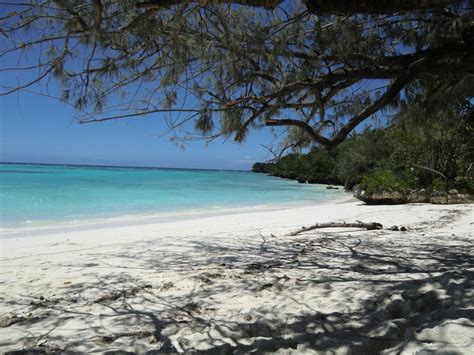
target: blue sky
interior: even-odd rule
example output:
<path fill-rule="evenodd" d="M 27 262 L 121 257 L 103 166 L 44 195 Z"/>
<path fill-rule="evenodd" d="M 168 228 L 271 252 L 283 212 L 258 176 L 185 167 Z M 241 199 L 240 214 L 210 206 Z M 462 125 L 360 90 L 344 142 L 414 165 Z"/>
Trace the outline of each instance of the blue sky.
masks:
<path fill-rule="evenodd" d="M 58 163 L 81 164 L 192 168 L 228 169 L 249 170 L 254 162 L 272 158 L 261 144 L 269 145 L 274 138 L 271 129 L 251 130 L 243 144 L 235 143 L 231 138 L 225 142 L 220 138 L 206 145 L 203 141 L 189 142 L 185 150 L 181 149 L 167 137 L 162 136 L 166 126 L 162 116 L 158 114 L 102 123 L 79 124 L 74 118 L 80 115 L 73 108 L 52 98 L 36 95 L 24 91 L 5 96 L 0 96 L 0 161 L 10 162 Z M 2 58 L 2 67 L 26 66 L 36 64 L 37 54 L 33 51 L 19 57 L 19 51 Z M 34 73 L 16 73 L 12 71 L 0 71 L 0 84 L 1 88 L 18 86 L 18 76 L 24 84 L 33 78 Z M 45 93 L 49 92 L 54 96 L 58 96 L 59 89 L 52 79 L 48 84 L 45 79 L 41 84 L 29 87 L 28 91 Z M 0 47 L 4 46 L 3 38 L 0 38 Z"/>
<path fill-rule="evenodd" d="M 52 98 L 37 95 L 23 91 L 5 96 L 0 96 L 0 161 L 7 162 L 60 163 L 102 165 L 112 165 L 193 168 L 228 169 L 249 170 L 254 162 L 270 158 L 266 149 L 260 144 L 269 144 L 274 137 L 269 129 L 250 132 L 245 143 L 239 144 L 230 139 L 224 143 L 223 138 L 207 144 L 203 141 L 189 142 L 187 148 L 183 150 L 170 140 L 170 136 L 160 137 L 166 129 L 163 117 L 158 114 L 105 123 L 79 124 L 73 118 L 80 115 L 74 108 Z M 18 81 L 25 83 L 33 78 L 34 73 L 7 71 L 0 71 L 0 85 L 4 87 L 17 86 Z M 34 53 L 20 56 L 17 52 L 2 58 L 2 67 L 15 67 L 34 63 L 36 57 Z M 28 91 L 47 93 L 58 97 L 59 87 L 52 79 L 48 84 L 44 79 L 40 84 L 29 87 Z M 0 37 L 0 49 L 6 48 L 6 42 Z"/>
<path fill-rule="evenodd" d="M 0 96 L 0 161 L 14 162 L 56 163 L 168 167 L 192 168 L 232 169 L 249 170 L 254 162 L 270 158 L 267 150 L 260 145 L 269 143 L 274 139 L 270 129 L 252 130 L 243 144 L 239 144 L 230 139 L 224 143 L 222 138 L 207 144 L 203 141 L 189 142 L 186 149 L 181 149 L 167 137 L 160 137 L 166 128 L 163 117 L 158 114 L 111 122 L 80 125 L 73 119 L 80 114 L 69 106 L 54 99 L 25 92 L 20 92 L 6 96 Z M 2 58 L 2 67 L 12 67 L 34 65 L 38 54 L 34 51 L 21 55 L 19 51 Z M 24 83 L 33 78 L 34 73 L 0 71 L 0 85 L 4 87 L 16 86 L 19 80 Z M 45 80 L 40 84 L 28 88 L 29 91 L 47 93 L 58 97 L 59 88 L 52 79 L 48 85 Z M 0 36 L 0 50 L 6 47 L 8 43 Z M 0 14 L 12 8 L 4 7 Z M 32 32 L 36 37 L 42 34 Z"/>
<path fill-rule="evenodd" d="M 178 147 L 166 137 L 159 137 L 165 128 L 162 121 L 158 115 L 105 123 L 99 123 L 80 125 L 73 119 L 77 114 L 74 109 L 54 99 L 26 93 L 20 93 L 0 98 L 0 132 L 1 136 L 0 151 L 0 160 L 6 162 L 32 162 L 111 165 L 150 166 L 226 169 L 250 169 L 254 162 L 268 158 L 266 149 L 259 145 L 272 141 L 272 135 L 269 130 L 252 131 L 244 144 L 238 144 L 230 140 L 226 142 L 219 140 L 211 143 L 206 147 L 205 142 L 189 142 L 189 146 L 183 150 Z M 7 75 L 2 75 L 0 79 L 5 84 Z"/>

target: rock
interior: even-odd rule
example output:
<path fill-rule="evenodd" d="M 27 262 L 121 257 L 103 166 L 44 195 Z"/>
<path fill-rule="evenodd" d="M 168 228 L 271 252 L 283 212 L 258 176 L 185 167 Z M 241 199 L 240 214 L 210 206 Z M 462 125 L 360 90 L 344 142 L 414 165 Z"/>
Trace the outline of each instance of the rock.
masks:
<path fill-rule="evenodd" d="M 430 202 L 433 204 L 447 204 L 448 202 L 448 198 L 446 193 L 444 192 L 440 192 L 434 191 L 436 192 L 431 193 L 430 198 Z"/>
<path fill-rule="evenodd" d="M 201 277 L 199 278 L 201 282 L 205 284 L 210 285 L 215 284 L 213 283 L 215 282 L 210 279 L 206 277 Z"/>
<path fill-rule="evenodd" d="M 388 230 L 395 231 L 400 231 L 404 232 L 408 230 L 409 229 L 405 226 L 401 225 L 400 227 L 396 225 L 391 226 L 393 227 L 388 228 Z"/>
<path fill-rule="evenodd" d="M 308 179 L 305 177 L 301 177 L 301 176 L 297 178 L 298 183 L 308 183 Z"/>
<path fill-rule="evenodd" d="M 267 283 L 263 284 L 260 288 L 260 290 L 269 289 L 267 288 L 272 288 L 273 284 L 274 283 Z"/>
<path fill-rule="evenodd" d="M 100 265 L 97 263 L 87 263 L 83 265 L 85 266 L 83 267 L 95 267 Z"/>
<path fill-rule="evenodd" d="M 252 320 L 252 316 L 249 314 L 245 314 L 243 317 L 245 321 L 250 322 Z"/>
<path fill-rule="evenodd" d="M 440 192 L 433 192 L 430 197 L 430 202 L 433 204 L 459 204 L 474 203 L 474 195 L 470 194 L 465 194 L 459 193 L 454 188 L 448 192 L 450 193 Z"/>
<path fill-rule="evenodd" d="M 474 203 L 474 195 L 470 194 L 462 194 L 453 189 L 448 192 L 450 193 L 442 192 L 434 192 L 429 195 L 426 190 L 422 189 L 421 190 L 401 191 L 383 191 L 369 194 L 365 191 L 361 189 L 355 189 L 353 193 L 354 197 L 368 204 L 394 204 L 417 203 L 448 204 L 459 204 Z"/>
<path fill-rule="evenodd" d="M 167 282 L 163 284 L 161 288 L 161 289 L 165 291 L 174 287 L 174 286 L 173 282 Z"/>
<path fill-rule="evenodd" d="M 5 328 L 16 323 L 17 323 L 19 318 L 15 315 L 10 316 L 12 317 L 1 317 L 0 320 L 0 328 Z"/>
<path fill-rule="evenodd" d="M 425 189 L 420 189 L 422 190 L 412 190 L 407 193 L 407 197 L 408 203 L 428 203 L 429 201 L 429 196 Z"/>
<path fill-rule="evenodd" d="M 458 194 L 450 196 L 449 195 L 449 200 L 448 198 L 450 204 L 457 204 L 474 203 L 474 195 L 470 194 L 462 194 L 458 193 Z"/>
<path fill-rule="evenodd" d="M 337 190 L 340 188 L 330 185 L 325 188 L 327 189 Z"/>
<path fill-rule="evenodd" d="M 396 191 L 388 191 L 376 193 L 368 194 L 363 190 L 356 189 L 353 195 L 358 199 L 368 204 L 403 204 L 409 202 L 406 196 L 400 192 Z"/>

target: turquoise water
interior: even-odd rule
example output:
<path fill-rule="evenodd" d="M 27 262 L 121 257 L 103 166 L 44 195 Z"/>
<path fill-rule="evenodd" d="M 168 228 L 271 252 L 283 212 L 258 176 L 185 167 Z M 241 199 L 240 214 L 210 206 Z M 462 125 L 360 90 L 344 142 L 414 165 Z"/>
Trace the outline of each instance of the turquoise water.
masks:
<path fill-rule="evenodd" d="M 66 221 L 96 218 L 105 218 L 129 215 L 138 215 L 189 210 L 215 210 L 242 207 L 251 207 L 264 205 L 319 202 L 342 197 L 341 193 L 326 190 L 324 186 L 302 184 L 292 181 L 249 172 L 196 170 L 124 168 L 38 165 L 14 164 L 0 164 L 0 223 L 5 226 L 29 225 L 33 223 L 49 221 Z"/>

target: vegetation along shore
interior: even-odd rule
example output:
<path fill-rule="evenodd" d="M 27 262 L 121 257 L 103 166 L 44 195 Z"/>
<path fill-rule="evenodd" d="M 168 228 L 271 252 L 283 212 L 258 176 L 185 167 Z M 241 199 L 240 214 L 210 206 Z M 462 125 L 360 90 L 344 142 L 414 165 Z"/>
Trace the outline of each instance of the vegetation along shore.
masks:
<path fill-rule="evenodd" d="M 425 119 L 426 112 L 419 107 L 421 104 L 405 106 L 388 127 L 375 129 L 368 129 L 352 135 L 336 148 L 313 147 L 308 153 L 302 153 L 292 145 L 293 152 L 282 157 L 274 153 L 274 158 L 266 162 L 258 162 L 253 165 L 252 171 L 295 180 L 301 183 L 312 183 L 342 185 L 348 190 L 353 190 L 354 196 L 368 203 L 399 203 L 420 202 L 445 203 L 464 203 L 474 201 L 474 139 L 474 115 L 457 104 L 453 104 L 433 114 L 429 121 Z"/>

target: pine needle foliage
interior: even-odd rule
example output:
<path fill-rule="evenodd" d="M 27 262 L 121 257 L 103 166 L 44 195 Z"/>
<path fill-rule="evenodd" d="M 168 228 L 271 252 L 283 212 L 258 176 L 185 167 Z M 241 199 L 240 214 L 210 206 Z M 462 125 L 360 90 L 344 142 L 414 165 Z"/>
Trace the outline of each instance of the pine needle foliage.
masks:
<path fill-rule="evenodd" d="M 474 36 L 473 3 L 469 1 L 387 1 L 386 11 L 372 2 L 316 1 L 162 1 L 140 2 L 129 0 L 32 0 L 27 3 L 10 3 L 0 20 L 4 44 L 0 54 L 5 63 L 15 59 L 18 64 L 14 68 L 3 66 L 1 71 L 17 71 L 22 81 L 14 88 L 2 83 L 0 96 L 57 81 L 63 90 L 57 95 L 81 111 L 80 122 L 85 123 L 152 115 L 166 119 L 173 132 L 181 127 L 187 139 L 192 138 L 189 128 L 195 129 L 199 137 L 207 138 L 222 135 L 243 142 L 249 129 L 266 127 L 293 127 L 288 137 L 295 145 L 316 144 L 333 147 L 344 141 L 352 131 L 368 120 L 388 119 L 403 107 L 408 106 L 429 88 L 435 89 L 437 85 L 457 101 L 470 100 L 474 68 Z M 179 119 L 166 113 L 179 112 Z"/>

